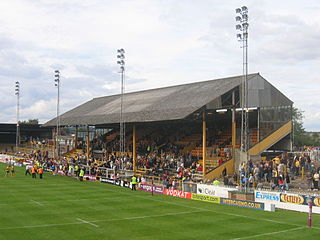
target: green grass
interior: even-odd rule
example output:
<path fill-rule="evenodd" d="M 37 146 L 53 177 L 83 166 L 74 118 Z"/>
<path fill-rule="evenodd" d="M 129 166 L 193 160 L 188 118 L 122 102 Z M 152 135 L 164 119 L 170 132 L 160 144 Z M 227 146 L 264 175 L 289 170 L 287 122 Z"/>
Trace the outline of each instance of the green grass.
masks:
<path fill-rule="evenodd" d="M 307 214 L 288 211 L 278 210 L 274 213 L 215 204 L 160 195 L 153 196 L 149 193 L 138 191 L 134 192 L 128 189 L 106 184 L 91 182 L 80 182 L 73 178 L 58 176 L 53 176 L 46 172 L 43 179 L 33 179 L 28 176 L 24 176 L 24 168 L 16 168 L 17 175 L 13 177 L 4 177 L 6 164 L 0 164 L 0 239 L 24 240 L 39 239 L 69 240 L 112 239 L 144 240 L 163 239 L 195 239 L 199 240 L 214 239 L 319 239 L 320 233 L 320 215 L 313 215 L 314 228 L 307 228 Z"/>

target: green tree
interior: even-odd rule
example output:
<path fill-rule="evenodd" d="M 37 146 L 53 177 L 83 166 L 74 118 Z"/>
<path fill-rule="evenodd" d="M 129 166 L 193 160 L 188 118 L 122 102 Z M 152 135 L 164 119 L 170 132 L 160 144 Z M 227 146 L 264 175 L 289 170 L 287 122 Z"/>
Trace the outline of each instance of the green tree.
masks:
<path fill-rule="evenodd" d="M 26 121 L 19 121 L 19 124 L 31 125 L 35 125 L 39 124 L 39 120 L 37 119 L 30 119 Z"/>
<path fill-rule="evenodd" d="M 320 143 L 318 134 L 306 134 L 306 132 L 303 126 L 304 113 L 305 112 L 297 108 L 293 107 L 293 117 L 292 115 L 293 121 L 293 146 L 297 147 L 310 146 L 316 146 Z"/>
<path fill-rule="evenodd" d="M 293 145 L 297 147 L 299 147 L 304 146 L 306 142 L 308 137 L 307 136 L 305 133 L 305 130 L 303 126 L 303 117 L 304 119 L 303 111 L 297 108 L 293 107 L 292 111 L 293 129 Z"/>

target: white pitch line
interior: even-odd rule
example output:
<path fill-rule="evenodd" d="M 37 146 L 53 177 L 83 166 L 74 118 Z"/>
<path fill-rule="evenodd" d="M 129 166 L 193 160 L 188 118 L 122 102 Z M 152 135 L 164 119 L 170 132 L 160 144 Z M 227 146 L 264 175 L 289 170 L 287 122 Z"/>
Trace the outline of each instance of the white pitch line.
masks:
<path fill-rule="evenodd" d="M 130 193 L 122 192 L 121 192 L 114 190 L 108 189 L 104 189 L 104 191 L 109 192 L 116 193 L 133 197 L 151 200 L 152 201 L 162 202 L 163 203 L 177 206 L 184 207 L 191 209 L 195 209 L 203 211 L 211 212 L 221 214 L 230 215 L 228 216 L 233 216 L 255 220 L 272 222 L 285 225 L 299 227 L 306 227 L 300 224 L 296 224 L 278 221 L 276 220 L 261 218 L 257 218 L 245 215 L 236 214 L 218 211 L 213 210 L 205 208 L 203 208 L 188 206 L 182 204 L 165 201 L 160 200 L 155 197 L 156 196 L 149 197 L 145 197 Z M 89 188 L 90 187 L 102 189 L 99 186 L 95 185 L 85 185 Z M 320 230 L 320 227 L 312 226 L 313 229 L 317 229 Z"/>
<path fill-rule="evenodd" d="M 36 201 L 32 200 L 26 202 L 22 202 L 14 203 L 14 205 L 20 204 L 31 203 L 29 202 L 35 203 L 39 205 L 50 204 L 50 203 L 59 202 L 74 202 L 87 201 L 104 200 L 113 200 L 120 199 L 124 200 L 124 197 L 102 197 L 98 198 L 88 198 L 70 199 L 60 199 L 54 200 L 42 201 L 41 203 Z M 9 203 L 0 203 L 0 206 L 5 206 L 10 205 Z M 126 201 L 131 200 L 129 199 L 125 199 Z"/>
<path fill-rule="evenodd" d="M 216 211 L 209 209 L 196 207 L 188 206 L 181 204 L 165 201 L 164 201 L 157 199 L 153 196 L 152 198 L 150 197 L 145 197 L 134 194 L 130 193 L 121 192 L 114 190 L 107 189 L 103 189 L 103 191 L 115 193 L 138 198 L 146 199 L 154 201 L 162 202 L 162 203 L 184 207 L 191 209 L 195 209 L 203 211 L 214 212 L 214 213 L 223 214 L 231 216 L 236 216 L 238 217 L 252 219 L 252 220 L 267 221 L 286 225 L 291 226 L 302 227 L 302 225 L 278 221 L 270 219 L 261 218 L 257 218 L 249 216 L 237 214 Z M 91 189 L 93 188 L 97 188 L 101 189 L 102 188 L 96 185 L 83 185 L 86 186 Z M 312 226 L 313 229 L 317 229 L 320 230 L 320 227 L 318 227 Z M 78 223 L 70 223 L 72 224 L 79 224 L 79 221 Z M 45 226 L 47 225 L 42 225 Z M 0 230 L 2 229 L 1 227 Z"/>
<path fill-rule="evenodd" d="M 30 202 L 34 203 L 40 206 L 43 206 L 43 204 L 34 200 L 31 199 Z"/>
<path fill-rule="evenodd" d="M 88 224 L 95 227 L 99 227 L 99 226 L 88 221 L 86 221 L 80 218 L 77 218 L 78 221 L 79 219 L 79 221 L 84 223 L 87 224 Z"/>
<path fill-rule="evenodd" d="M 9 227 L 4 227 L 0 228 L 0 230 L 12 230 L 16 229 L 35 228 L 39 228 L 52 227 L 61 226 L 72 225 L 85 224 L 96 225 L 94 224 L 92 223 L 103 222 L 110 222 L 128 220 L 132 220 L 150 218 L 155 218 L 160 217 L 171 216 L 196 213 L 203 211 L 194 211 L 190 212 L 178 212 L 155 215 L 151 215 L 141 216 L 122 218 L 116 219 L 107 219 L 97 220 L 93 220 L 89 222 L 86 221 L 78 218 L 79 222 L 75 222 L 56 224 L 34 225 L 25 226 Z M 98 225 L 95 226 L 99 227 L 98 226 Z"/>
<path fill-rule="evenodd" d="M 276 234 L 283 233 L 291 231 L 294 231 L 305 228 L 307 227 L 299 227 L 297 228 L 293 228 L 285 230 L 277 231 L 273 232 L 265 233 L 249 236 L 237 238 L 230 239 L 233 240 L 237 240 L 248 239 L 256 237 L 265 236 L 272 235 Z"/>
<path fill-rule="evenodd" d="M 203 211 L 191 211 L 187 212 L 177 212 L 169 213 L 154 215 L 138 216 L 134 217 L 130 217 L 118 219 L 114 219 L 100 220 L 96 220 L 90 222 L 105 222 L 114 221 L 131 220 L 141 219 L 150 218 L 163 217 L 168 216 L 172 216 L 188 214 L 203 212 Z"/>

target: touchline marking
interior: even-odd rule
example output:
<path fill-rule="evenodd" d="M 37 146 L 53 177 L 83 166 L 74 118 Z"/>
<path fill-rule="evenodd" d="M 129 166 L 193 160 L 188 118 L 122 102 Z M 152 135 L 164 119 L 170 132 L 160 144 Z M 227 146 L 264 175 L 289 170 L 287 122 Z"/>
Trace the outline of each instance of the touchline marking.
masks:
<path fill-rule="evenodd" d="M 43 204 L 34 200 L 31 199 L 30 202 L 34 203 L 40 206 L 43 206 Z"/>
<path fill-rule="evenodd" d="M 87 224 L 88 224 L 95 227 L 99 227 L 99 226 L 88 221 L 86 221 L 80 218 L 77 218 L 78 221 L 79 219 L 79 221 L 84 223 Z"/>
<path fill-rule="evenodd" d="M 56 224 L 34 225 L 25 226 L 9 227 L 4 227 L 0 228 L 0 230 L 10 230 L 17 229 L 36 228 L 54 227 L 59 226 L 73 225 L 84 224 L 89 224 L 94 226 L 95 224 L 92 223 L 103 222 L 111 222 L 115 221 L 132 220 L 150 218 L 155 218 L 159 217 L 172 216 L 179 215 L 197 213 L 202 212 L 204 211 L 193 211 L 189 212 L 178 212 L 170 213 L 155 215 L 140 216 L 123 218 L 115 219 L 107 219 L 97 220 L 93 220 L 89 222 L 78 218 L 79 222 L 75 222 Z M 98 225 L 95 226 L 99 227 Z"/>
<path fill-rule="evenodd" d="M 44 206 L 43 205 L 52 203 L 57 202 L 71 202 L 88 201 L 92 201 L 107 200 L 114 200 L 119 199 L 124 200 L 124 198 L 122 197 L 102 197 L 98 198 L 97 197 L 93 198 L 87 198 L 69 199 L 60 199 L 54 200 L 42 201 L 41 203 L 33 200 L 31 200 L 27 202 L 20 202 L 12 204 L 13 205 L 29 203 L 31 202 L 40 205 Z M 5 206 L 10 205 L 9 203 L 0 203 L 0 206 Z M 126 199 L 126 201 L 129 201 L 131 199 Z"/>
<path fill-rule="evenodd" d="M 265 236 L 277 234 L 286 232 L 299 230 L 307 227 L 297 227 L 299 228 L 295 228 L 279 231 L 266 233 L 260 234 L 249 236 L 237 238 L 230 239 L 232 240 L 236 240 L 247 239 L 256 237 Z"/>

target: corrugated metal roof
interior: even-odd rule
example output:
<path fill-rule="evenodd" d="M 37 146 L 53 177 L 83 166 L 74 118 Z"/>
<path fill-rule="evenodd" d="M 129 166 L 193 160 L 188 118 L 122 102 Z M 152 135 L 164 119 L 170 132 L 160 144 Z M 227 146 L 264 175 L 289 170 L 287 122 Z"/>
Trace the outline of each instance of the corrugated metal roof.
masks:
<path fill-rule="evenodd" d="M 236 87 L 241 83 L 242 76 L 226 78 L 206 81 L 148 90 L 123 94 L 123 116 L 125 122 L 145 122 L 184 119 L 189 115 L 223 94 Z M 60 116 L 61 125 L 97 125 L 118 123 L 120 116 L 120 108 L 121 94 L 95 98 L 65 113 Z M 56 117 L 43 125 L 45 126 L 56 126 Z M 250 74 L 249 78 L 255 77 L 260 74 Z"/>

